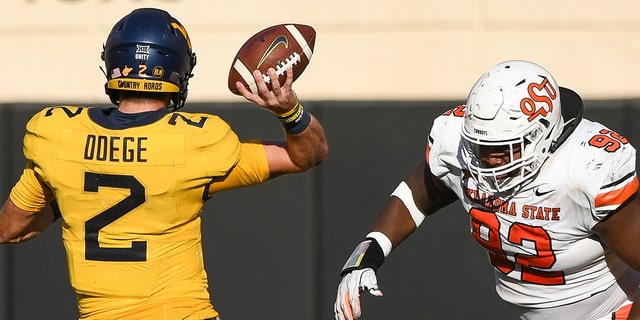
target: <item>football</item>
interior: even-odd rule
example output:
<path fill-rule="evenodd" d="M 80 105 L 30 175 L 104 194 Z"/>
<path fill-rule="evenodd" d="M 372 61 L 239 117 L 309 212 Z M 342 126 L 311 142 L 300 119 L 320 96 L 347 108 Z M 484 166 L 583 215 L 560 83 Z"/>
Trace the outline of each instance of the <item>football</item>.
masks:
<path fill-rule="evenodd" d="M 286 81 L 286 69 L 292 66 L 295 81 L 302 73 L 309 63 L 313 53 L 316 35 L 314 28 L 310 26 L 301 24 L 280 24 L 266 28 L 250 37 L 241 47 L 234 58 L 228 75 L 228 87 L 233 94 L 240 95 L 235 84 L 239 81 L 253 93 L 258 93 L 257 86 L 251 73 L 255 70 L 260 70 L 269 88 L 270 88 L 270 79 L 266 73 L 269 68 L 275 68 L 281 86 Z"/>

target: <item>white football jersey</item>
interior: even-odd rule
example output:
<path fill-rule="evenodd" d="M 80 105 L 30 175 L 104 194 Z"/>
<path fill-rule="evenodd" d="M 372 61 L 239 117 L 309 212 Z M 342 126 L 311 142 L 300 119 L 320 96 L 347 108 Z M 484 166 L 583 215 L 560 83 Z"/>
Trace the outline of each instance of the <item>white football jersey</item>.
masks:
<path fill-rule="evenodd" d="M 460 155 L 463 105 L 435 119 L 429 138 L 427 157 L 432 173 L 456 193 L 470 217 L 471 233 L 478 243 L 488 250 L 490 261 L 495 269 L 497 293 L 506 301 L 523 307 L 546 308 L 569 304 L 603 291 L 616 284 L 615 277 L 624 278 L 621 285 L 627 293 L 638 288 L 640 276 L 609 251 L 591 230 L 595 225 L 636 193 L 638 185 L 635 169 L 635 150 L 625 138 L 598 123 L 583 119 L 572 134 L 546 162 L 537 177 L 516 194 L 506 198 L 495 197 L 478 190 Z"/>

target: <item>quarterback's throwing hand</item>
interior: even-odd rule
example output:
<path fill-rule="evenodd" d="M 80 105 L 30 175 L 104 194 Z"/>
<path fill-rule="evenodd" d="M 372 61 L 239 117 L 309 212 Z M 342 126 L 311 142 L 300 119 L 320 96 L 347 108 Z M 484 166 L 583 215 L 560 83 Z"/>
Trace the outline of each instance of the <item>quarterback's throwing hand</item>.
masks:
<path fill-rule="evenodd" d="M 338 287 L 336 301 L 334 306 L 335 318 L 337 320 L 351 320 L 359 318 L 361 314 L 360 299 L 360 293 L 366 291 L 375 296 L 381 296 L 384 294 L 378 289 L 377 280 L 374 270 L 370 268 L 366 268 L 364 269 L 354 270 L 344 275 Z"/>
<path fill-rule="evenodd" d="M 294 108 L 298 102 L 298 98 L 296 92 L 292 89 L 293 77 L 293 70 L 289 67 L 286 71 L 287 78 L 284 84 L 280 85 L 275 69 L 271 68 L 267 70 L 267 79 L 265 79 L 262 73 L 258 70 L 253 71 L 253 76 L 258 90 L 255 94 L 243 86 L 242 82 L 237 82 L 236 86 L 241 95 L 246 99 L 261 107 L 269 110 L 277 114 L 283 114 Z"/>

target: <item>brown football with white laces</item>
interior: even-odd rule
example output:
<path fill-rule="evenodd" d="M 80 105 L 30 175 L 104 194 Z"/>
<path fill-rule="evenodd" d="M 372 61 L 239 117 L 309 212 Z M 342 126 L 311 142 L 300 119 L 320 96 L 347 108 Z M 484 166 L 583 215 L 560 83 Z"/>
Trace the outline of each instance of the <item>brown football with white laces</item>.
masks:
<path fill-rule="evenodd" d="M 256 70 L 260 70 L 270 89 L 270 79 L 266 73 L 269 68 L 275 68 L 281 86 L 286 81 L 286 68 L 293 67 L 294 82 L 302 73 L 309 63 L 313 53 L 315 43 L 316 33 L 313 27 L 307 25 L 290 23 L 275 25 L 262 30 L 252 36 L 243 44 L 234 58 L 228 75 L 228 87 L 233 94 L 240 95 L 236 87 L 236 82 L 240 82 L 253 93 L 258 93 L 252 72 Z"/>

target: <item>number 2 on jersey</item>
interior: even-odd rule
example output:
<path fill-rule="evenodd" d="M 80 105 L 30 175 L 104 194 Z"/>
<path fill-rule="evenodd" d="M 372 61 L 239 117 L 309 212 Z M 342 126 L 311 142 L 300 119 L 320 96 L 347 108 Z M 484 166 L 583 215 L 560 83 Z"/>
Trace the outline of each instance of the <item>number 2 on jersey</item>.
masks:
<path fill-rule="evenodd" d="M 106 261 L 146 261 L 146 255 L 147 241 L 131 241 L 131 248 L 115 248 L 101 247 L 99 243 L 99 231 L 106 226 L 114 222 L 145 202 L 145 188 L 134 176 L 126 175 L 96 174 L 98 173 L 85 172 L 84 191 L 93 192 L 98 192 L 99 187 L 106 187 L 126 189 L 130 191 L 129 195 L 119 202 L 85 222 L 85 259 L 89 260 Z"/>
<path fill-rule="evenodd" d="M 565 283 L 563 271 L 544 271 L 540 269 L 549 269 L 556 262 L 556 258 L 551 247 L 551 239 L 547 232 L 541 227 L 528 225 L 520 223 L 515 223 L 509 227 L 507 238 L 509 244 L 522 247 L 525 242 L 534 244 L 535 254 L 515 254 L 511 260 L 507 258 L 507 254 L 503 249 L 500 237 L 500 222 L 494 212 L 484 211 L 473 207 L 470 212 L 472 219 L 472 234 L 476 241 L 488 250 L 490 259 L 493 265 L 505 275 L 516 269 L 516 264 L 521 266 L 521 280 L 531 283 L 545 285 L 556 285 Z"/>

